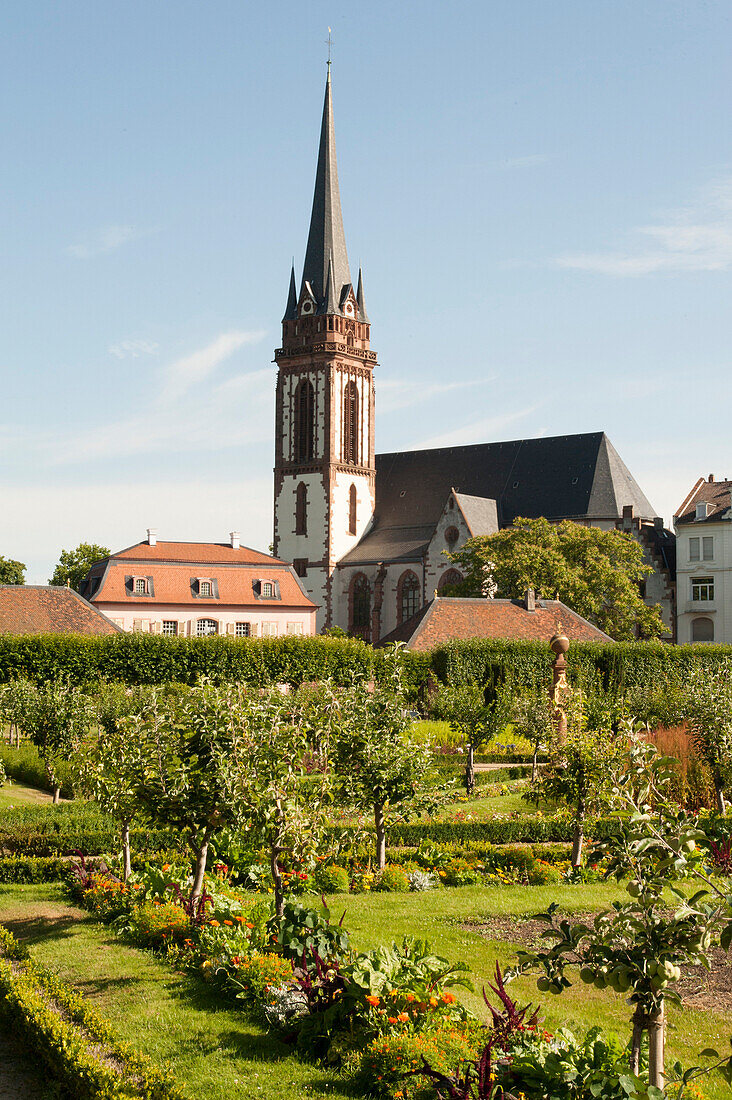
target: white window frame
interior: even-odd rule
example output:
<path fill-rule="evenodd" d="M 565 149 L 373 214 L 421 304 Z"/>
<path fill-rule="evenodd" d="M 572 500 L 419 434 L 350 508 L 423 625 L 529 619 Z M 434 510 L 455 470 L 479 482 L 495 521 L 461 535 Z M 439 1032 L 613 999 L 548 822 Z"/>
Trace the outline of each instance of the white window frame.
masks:
<path fill-rule="evenodd" d="M 276 593 L 274 582 L 266 580 L 262 582 L 262 594 L 263 598 L 270 599 L 274 598 Z"/>
<path fill-rule="evenodd" d="M 148 595 L 148 583 L 147 578 L 141 577 L 133 577 L 133 593 L 135 596 Z"/>
<path fill-rule="evenodd" d="M 207 579 L 199 580 L 199 596 L 206 598 L 212 598 L 212 594 L 213 590 L 211 581 Z"/>
<path fill-rule="evenodd" d="M 196 620 L 195 629 L 195 635 L 198 637 L 205 637 L 216 636 L 220 633 L 219 624 L 217 620 L 207 617 L 201 617 Z M 214 624 L 216 630 L 201 630 L 202 624 Z"/>
<path fill-rule="evenodd" d="M 171 637 L 178 636 L 179 625 L 177 620 L 163 620 L 162 623 L 161 631 L 163 635 Z M 172 627 L 173 629 L 166 629 L 166 627 Z"/>
<path fill-rule="evenodd" d="M 252 625 L 250 622 L 238 621 L 235 624 L 235 630 L 234 632 L 236 637 L 252 637 Z"/>
<path fill-rule="evenodd" d="M 692 561 L 696 562 L 701 560 L 700 556 L 701 552 L 701 540 L 699 536 L 692 536 L 689 540 L 689 561 Z"/>
<path fill-rule="evenodd" d="M 701 541 L 702 555 L 702 561 L 714 561 L 714 536 L 703 536 Z"/>
<path fill-rule="evenodd" d="M 715 581 L 714 577 L 698 577 L 696 578 L 691 578 L 691 601 L 695 603 L 709 603 L 714 601 L 715 595 Z"/>

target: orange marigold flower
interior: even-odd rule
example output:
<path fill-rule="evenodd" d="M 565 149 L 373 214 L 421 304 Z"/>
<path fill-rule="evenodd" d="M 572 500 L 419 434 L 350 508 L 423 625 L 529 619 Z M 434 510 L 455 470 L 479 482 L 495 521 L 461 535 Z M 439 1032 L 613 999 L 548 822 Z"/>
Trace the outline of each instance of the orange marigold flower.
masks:
<path fill-rule="evenodd" d="M 209 921 L 209 924 L 214 927 L 218 927 L 219 926 L 219 922 L 217 920 L 213 919 Z"/>
<path fill-rule="evenodd" d="M 390 1024 L 394 1024 L 398 1021 L 396 1017 L 389 1016 L 388 1019 L 388 1023 Z"/>
<path fill-rule="evenodd" d="M 409 991 L 406 995 L 406 997 L 407 1001 L 412 1002 L 415 1000 L 415 995 Z"/>
<path fill-rule="evenodd" d="M 451 993 L 446 991 L 442 993 L 441 1000 L 446 1004 L 453 1004 L 456 1000 L 455 996 Z"/>
<path fill-rule="evenodd" d="M 429 1004 L 433 1007 L 437 1007 L 439 1003 L 437 997 L 433 996 L 429 998 Z"/>
<path fill-rule="evenodd" d="M 233 926 L 233 922 L 230 920 L 224 920 L 223 923 L 228 926 Z"/>
<path fill-rule="evenodd" d="M 408 1022 L 409 1020 L 409 1015 L 405 1012 L 400 1012 L 397 1018 L 400 1022 Z"/>
<path fill-rule="evenodd" d="M 367 995 L 365 999 L 368 1003 L 374 1007 L 378 1006 L 380 1003 L 380 997 L 372 995 Z"/>
<path fill-rule="evenodd" d="M 254 928 L 254 924 L 249 922 L 246 922 L 246 926 L 248 929 L 252 929 Z"/>

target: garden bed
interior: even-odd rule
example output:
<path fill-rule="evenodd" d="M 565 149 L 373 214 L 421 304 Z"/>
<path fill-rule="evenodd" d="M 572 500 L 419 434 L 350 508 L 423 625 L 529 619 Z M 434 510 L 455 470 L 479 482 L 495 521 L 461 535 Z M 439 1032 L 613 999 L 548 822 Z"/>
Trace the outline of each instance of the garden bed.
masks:
<path fill-rule="evenodd" d="M 732 956 L 716 946 L 711 952 L 711 968 L 708 972 L 704 967 L 689 967 L 675 987 L 688 1007 L 723 1012 L 732 1012 Z M 470 933 L 483 936 L 490 940 L 537 947 L 541 942 L 541 936 L 547 927 L 545 922 L 529 918 L 497 916 L 476 922 L 464 922 L 459 926 Z M 566 917 L 574 923 L 590 923 L 597 914 L 593 912 L 557 913 L 558 917 Z"/>

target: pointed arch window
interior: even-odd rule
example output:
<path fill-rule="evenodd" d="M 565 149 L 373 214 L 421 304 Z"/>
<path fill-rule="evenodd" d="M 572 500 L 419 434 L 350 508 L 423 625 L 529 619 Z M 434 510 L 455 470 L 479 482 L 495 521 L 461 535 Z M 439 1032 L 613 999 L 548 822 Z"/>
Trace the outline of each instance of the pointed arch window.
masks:
<path fill-rule="evenodd" d="M 295 395 L 295 461 L 300 462 L 312 461 L 314 455 L 315 423 L 315 393 L 312 383 L 304 378 L 298 385 Z"/>
<path fill-rule="evenodd" d="M 371 600 L 371 589 L 367 577 L 360 572 L 354 578 L 351 585 L 350 630 L 352 634 L 359 635 L 366 640 L 370 638 Z"/>
<path fill-rule="evenodd" d="M 295 524 L 295 535 L 307 535 L 307 486 L 302 482 L 297 486 L 296 495 Z"/>
<path fill-rule="evenodd" d="M 359 394 L 356 382 L 352 380 L 347 383 L 344 392 L 343 428 L 343 456 L 345 461 L 354 465 L 359 465 Z"/>
<path fill-rule="evenodd" d="M 398 584 L 398 624 L 400 625 L 410 619 L 419 611 L 421 604 L 421 586 L 417 575 L 409 569 L 401 577 Z"/>
<path fill-rule="evenodd" d="M 351 484 L 349 492 L 349 514 L 348 533 L 354 536 L 357 532 L 357 492 L 355 484 Z"/>
<path fill-rule="evenodd" d="M 438 590 L 441 591 L 446 587 L 456 585 L 462 582 L 464 576 L 457 570 L 452 568 L 444 572 L 438 582 Z"/>

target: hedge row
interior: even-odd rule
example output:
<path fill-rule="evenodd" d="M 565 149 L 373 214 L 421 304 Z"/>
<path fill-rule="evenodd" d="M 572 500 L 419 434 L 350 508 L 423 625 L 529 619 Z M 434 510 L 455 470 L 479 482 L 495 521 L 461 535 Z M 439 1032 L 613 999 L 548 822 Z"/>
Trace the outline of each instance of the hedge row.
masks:
<path fill-rule="evenodd" d="M 0 635 L 0 683 L 23 676 L 38 683 L 60 675 L 77 684 L 92 685 L 102 680 L 133 684 L 194 683 L 203 676 L 218 680 L 237 680 L 257 684 L 283 682 L 294 684 L 327 678 L 346 683 L 354 672 L 378 673 L 384 653 L 354 638 L 290 637 L 269 639 L 179 638 L 121 633 L 113 636 L 89 637 L 74 635 Z M 452 685 L 472 683 L 487 687 L 489 696 L 500 684 L 545 685 L 550 681 L 553 656 L 545 642 L 468 639 L 436 647 L 431 653 L 407 653 L 404 661 L 410 694 L 415 698 L 431 677 Z M 567 656 L 569 680 L 587 689 L 621 690 L 652 687 L 696 663 L 712 668 L 732 657 L 732 646 L 698 645 L 677 646 L 640 642 L 607 644 L 573 643 Z"/>
<path fill-rule="evenodd" d="M 127 1044 L 116 1041 L 109 1023 L 96 1013 L 76 990 L 62 982 L 53 972 L 31 960 L 27 952 L 4 927 L 0 925 L 0 1003 L 14 1026 L 22 1035 L 27 1046 L 45 1065 L 50 1073 L 75 1100 L 129 1100 L 136 1097 L 146 1100 L 184 1100 L 184 1095 L 169 1071 L 160 1069 L 147 1057 L 139 1054 Z"/>
<path fill-rule="evenodd" d="M 10 828 L 5 826 L 0 829 L 0 855 L 11 856 L 52 857 L 73 856 L 80 851 L 85 855 L 96 855 L 119 851 L 121 847 L 119 832 L 112 827 L 94 829 L 81 826 L 58 832 L 52 829 Z M 151 829 L 132 829 L 130 835 L 131 850 L 136 853 L 148 854 L 162 850 L 179 851 L 179 838 L 171 832 Z"/>
<path fill-rule="evenodd" d="M 55 882 L 65 877 L 69 869 L 68 861 L 53 857 L 10 857 L 0 859 L 0 884 L 34 884 L 50 882 Z"/>
<path fill-rule="evenodd" d="M 8 779 L 53 793 L 44 765 L 34 745 L 27 741 L 22 741 L 20 747 L 16 748 L 0 743 L 0 758 Z M 57 764 L 56 769 L 61 785 L 61 796 L 69 799 L 73 797 L 73 787 L 70 767 L 62 761 Z"/>
<path fill-rule="evenodd" d="M 573 823 L 568 820 L 527 817 L 522 818 L 476 822 L 441 822 L 411 823 L 393 826 L 389 834 L 389 844 L 404 846 L 415 846 L 423 842 L 441 844 L 446 842 L 461 843 L 468 841 L 477 841 L 487 844 L 530 844 L 540 842 L 567 842 L 572 839 Z M 585 834 L 595 839 L 603 839 L 618 832 L 618 821 L 614 818 L 599 818 L 586 822 Z"/>

